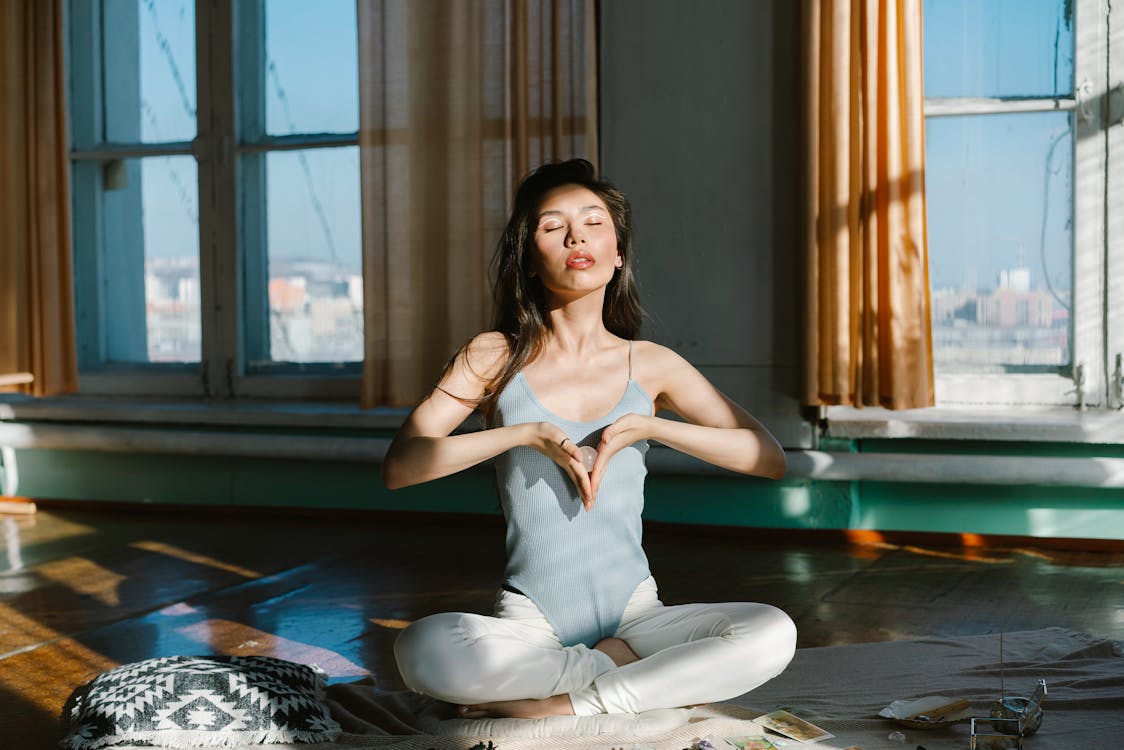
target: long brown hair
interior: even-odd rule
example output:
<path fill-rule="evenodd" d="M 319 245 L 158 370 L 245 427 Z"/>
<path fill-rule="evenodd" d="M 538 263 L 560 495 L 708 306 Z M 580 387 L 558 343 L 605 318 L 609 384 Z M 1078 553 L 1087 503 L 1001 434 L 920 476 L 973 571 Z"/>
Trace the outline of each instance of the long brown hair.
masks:
<path fill-rule="evenodd" d="M 643 317 L 631 264 L 632 252 L 631 208 L 625 196 L 611 183 L 598 177 L 594 166 L 584 158 L 542 165 L 522 180 L 515 195 L 514 208 L 492 259 L 493 291 L 493 329 L 503 334 L 507 341 L 509 353 L 505 364 L 487 384 L 477 406 L 488 426 L 494 424 L 497 397 L 516 374 L 541 354 L 551 326 L 544 291 L 538 278 L 531 275 L 530 252 L 541 204 L 548 192 L 563 186 L 574 185 L 589 189 L 604 202 L 612 220 L 622 265 L 607 286 L 602 314 L 603 323 L 612 334 L 632 341 L 639 333 Z"/>

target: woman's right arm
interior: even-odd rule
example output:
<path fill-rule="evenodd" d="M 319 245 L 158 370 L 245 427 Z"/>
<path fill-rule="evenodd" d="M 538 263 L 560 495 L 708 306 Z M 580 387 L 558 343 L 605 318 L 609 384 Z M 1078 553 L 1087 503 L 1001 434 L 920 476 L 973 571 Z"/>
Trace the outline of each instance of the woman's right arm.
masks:
<path fill-rule="evenodd" d="M 526 444 L 528 431 L 532 424 L 522 424 L 457 435 L 441 434 L 448 422 L 444 420 L 433 422 L 422 418 L 415 420 L 412 415 L 395 438 L 387 454 L 382 471 L 383 481 L 387 488 L 395 489 L 425 482 L 459 472 L 496 456 L 515 446 Z M 427 399 L 456 401 L 452 397 L 436 392 Z"/>
<path fill-rule="evenodd" d="M 382 477 L 387 488 L 396 489 L 447 476 L 476 465 L 517 446 L 529 446 L 548 456 L 570 474 L 584 502 L 593 502 L 589 477 L 581 463 L 579 449 L 570 441 L 562 442 L 567 435 L 557 426 L 544 422 L 518 424 L 456 435 L 451 434 L 472 412 L 475 404 L 483 394 L 486 385 L 507 360 L 507 343 L 502 334 L 491 332 L 478 335 L 461 351 L 439 384 L 409 415 L 389 448 L 382 467 Z"/>

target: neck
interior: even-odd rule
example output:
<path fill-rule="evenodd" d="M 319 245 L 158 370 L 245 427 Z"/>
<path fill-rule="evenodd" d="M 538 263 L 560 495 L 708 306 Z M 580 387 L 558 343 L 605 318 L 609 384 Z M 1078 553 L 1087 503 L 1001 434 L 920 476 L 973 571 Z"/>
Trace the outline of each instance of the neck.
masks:
<path fill-rule="evenodd" d="M 602 347 L 610 334 L 604 324 L 602 317 L 604 294 L 602 289 L 600 293 L 590 294 L 564 302 L 554 301 L 548 306 L 552 344 L 563 352 L 579 354 Z"/>

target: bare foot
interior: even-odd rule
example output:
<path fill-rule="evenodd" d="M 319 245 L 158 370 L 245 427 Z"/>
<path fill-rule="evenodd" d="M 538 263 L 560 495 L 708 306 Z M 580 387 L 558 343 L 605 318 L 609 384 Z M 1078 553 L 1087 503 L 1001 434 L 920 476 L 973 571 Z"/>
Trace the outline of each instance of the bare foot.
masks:
<path fill-rule="evenodd" d="M 506 701 L 501 701 L 471 705 L 458 706 L 457 713 L 461 718 L 482 718 L 487 717 L 535 719 L 553 716 L 573 715 L 573 709 L 568 695 L 562 694 L 543 699 L 529 699 Z"/>
<path fill-rule="evenodd" d="M 610 637 L 599 642 L 593 647 L 597 650 L 600 650 L 610 656 L 614 662 L 619 667 L 639 660 L 639 658 L 624 640 L 614 637 Z"/>

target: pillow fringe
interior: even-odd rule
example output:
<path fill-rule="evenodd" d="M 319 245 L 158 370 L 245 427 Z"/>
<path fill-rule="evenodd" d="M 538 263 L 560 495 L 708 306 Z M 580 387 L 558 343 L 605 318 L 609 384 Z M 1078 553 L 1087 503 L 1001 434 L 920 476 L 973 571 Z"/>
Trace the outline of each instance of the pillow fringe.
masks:
<path fill-rule="evenodd" d="M 311 743 L 336 741 L 343 730 L 329 730 L 316 732 L 299 730 L 214 731 L 210 730 L 157 730 L 132 732 L 127 735 L 110 735 L 94 739 L 73 737 L 62 745 L 70 750 L 93 750 L 118 744 L 142 741 L 154 746 L 179 748 L 200 747 L 224 747 L 252 744 Z"/>

